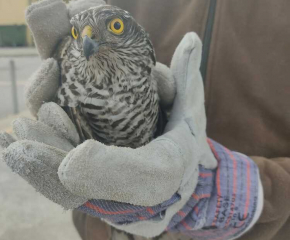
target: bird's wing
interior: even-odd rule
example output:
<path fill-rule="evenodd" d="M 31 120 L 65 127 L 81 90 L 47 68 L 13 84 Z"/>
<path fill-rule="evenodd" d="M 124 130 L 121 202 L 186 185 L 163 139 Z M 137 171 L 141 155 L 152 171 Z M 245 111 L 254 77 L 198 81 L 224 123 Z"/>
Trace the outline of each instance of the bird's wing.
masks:
<path fill-rule="evenodd" d="M 65 111 L 68 115 L 76 127 L 77 130 L 81 140 L 81 143 L 88 139 L 93 139 L 93 134 L 89 125 L 88 126 L 88 122 L 83 114 L 82 115 L 81 107 L 76 104 L 76 107 L 62 106 Z M 62 62 L 64 61 L 68 61 L 69 55 L 69 50 L 71 43 L 72 45 L 72 41 L 71 37 L 66 37 L 59 43 L 55 52 L 54 58 L 57 60 L 61 69 L 61 74 L 59 82 L 59 85 L 62 86 L 62 83 L 63 77 L 66 73 L 66 69 L 62 67 Z"/>
<path fill-rule="evenodd" d="M 88 126 L 88 122 L 85 117 L 82 113 L 80 108 L 79 106 L 77 107 L 63 107 L 63 108 L 66 112 L 70 118 L 73 122 L 75 126 L 80 137 L 80 139 L 81 143 L 82 143 L 88 139 L 94 139 L 93 134 L 89 125 Z"/>
<path fill-rule="evenodd" d="M 166 125 L 168 121 L 167 113 L 163 110 L 161 106 L 159 108 L 159 112 L 157 126 L 156 131 L 154 137 L 155 138 L 156 138 L 162 135 L 165 129 Z"/>
<path fill-rule="evenodd" d="M 67 53 L 68 49 L 72 42 L 72 38 L 69 36 L 66 37 L 60 41 L 56 47 L 55 51 L 54 52 L 53 58 L 57 60 L 60 63 L 67 55 Z"/>

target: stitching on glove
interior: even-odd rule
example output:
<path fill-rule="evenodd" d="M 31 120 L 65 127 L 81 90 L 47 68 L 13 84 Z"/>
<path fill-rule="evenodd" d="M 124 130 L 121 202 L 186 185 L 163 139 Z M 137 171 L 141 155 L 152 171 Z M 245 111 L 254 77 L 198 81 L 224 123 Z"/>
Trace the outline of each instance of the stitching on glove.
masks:
<path fill-rule="evenodd" d="M 192 117 L 188 118 L 185 118 L 184 120 L 187 125 L 188 126 L 190 130 L 192 135 L 195 136 L 196 136 L 195 132 L 194 128 L 195 129 L 194 121 Z"/>

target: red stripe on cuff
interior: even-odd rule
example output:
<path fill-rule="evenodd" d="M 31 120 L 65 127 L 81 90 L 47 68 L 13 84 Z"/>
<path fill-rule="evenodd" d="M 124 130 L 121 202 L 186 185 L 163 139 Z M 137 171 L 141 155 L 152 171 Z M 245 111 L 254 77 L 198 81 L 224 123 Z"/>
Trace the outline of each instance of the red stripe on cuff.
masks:
<path fill-rule="evenodd" d="M 194 206 L 194 210 L 195 212 L 197 216 L 199 212 L 199 208 L 196 206 L 195 208 Z"/>
<path fill-rule="evenodd" d="M 212 195 L 210 194 L 203 194 L 199 196 L 199 199 L 208 198 Z"/>
<path fill-rule="evenodd" d="M 251 193 L 250 195 L 251 181 L 250 164 L 249 160 L 246 158 L 242 157 L 243 160 L 247 162 L 247 184 L 246 201 L 244 214 L 244 218 L 245 220 L 247 216 L 250 203 Z"/>
<path fill-rule="evenodd" d="M 194 199 L 198 201 L 199 200 L 199 196 L 197 194 L 193 193 L 192 196 Z"/>
<path fill-rule="evenodd" d="M 185 221 L 182 221 L 181 224 L 188 230 L 192 230 L 192 228 L 188 225 L 187 224 Z"/>
<path fill-rule="evenodd" d="M 136 212 L 133 210 L 117 211 L 116 212 L 108 211 L 105 210 L 90 203 L 90 202 L 86 202 L 88 203 L 85 203 L 85 206 L 91 209 L 97 211 L 95 212 L 101 213 L 107 215 L 118 215 L 132 213 Z"/>
<path fill-rule="evenodd" d="M 155 213 L 152 208 L 147 207 L 149 208 L 146 209 L 148 213 L 149 212 L 151 215 L 155 214 Z"/>
<path fill-rule="evenodd" d="M 231 151 L 230 151 L 226 148 L 224 148 L 227 154 L 229 155 L 233 162 L 233 193 L 231 205 L 231 209 L 230 214 L 227 221 L 225 226 L 228 227 L 232 218 L 234 211 L 236 200 L 237 182 L 237 162 Z"/>
<path fill-rule="evenodd" d="M 146 218 L 141 216 L 138 216 L 138 219 L 141 220 L 146 220 Z"/>
<path fill-rule="evenodd" d="M 183 211 L 179 211 L 178 214 L 183 217 L 187 216 L 186 215 Z"/>
<path fill-rule="evenodd" d="M 221 192 L 220 174 L 220 168 L 217 169 L 216 178 L 216 182 L 217 192 L 218 198 L 222 195 Z M 215 156 L 219 163 L 220 161 L 220 159 L 213 144 L 209 138 L 208 140 L 207 140 L 211 149 Z M 221 203 L 218 199 L 217 206 L 214 220 L 213 221 L 212 226 L 216 226 L 216 223 L 218 218 L 218 214 L 220 207 Z"/>
<path fill-rule="evenodd" d="M 212 173 L 199 173 L 199 176 L 203 178 L 211 177 L 212 175 Z"/>

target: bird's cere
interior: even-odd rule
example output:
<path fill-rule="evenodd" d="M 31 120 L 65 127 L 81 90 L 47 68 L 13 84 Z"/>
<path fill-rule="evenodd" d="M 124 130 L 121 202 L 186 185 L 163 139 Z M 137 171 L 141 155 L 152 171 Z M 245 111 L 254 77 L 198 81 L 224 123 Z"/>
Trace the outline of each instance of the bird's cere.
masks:
<path fill-rule="evenodd" d="M 92 37 L 92 27 L 90 26 L 86 26 L 83 31 L 82 34 L 82 38 L 84 38 L 86 36 L 90 38 Z"/>

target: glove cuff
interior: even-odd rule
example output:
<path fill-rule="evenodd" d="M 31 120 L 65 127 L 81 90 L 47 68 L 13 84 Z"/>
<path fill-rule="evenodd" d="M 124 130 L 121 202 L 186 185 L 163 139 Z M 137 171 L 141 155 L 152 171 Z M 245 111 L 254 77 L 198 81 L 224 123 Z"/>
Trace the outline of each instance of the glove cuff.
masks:
<path fill-rule="evenodd" d="M 194 238 L 205 240 L 225 240 L 234 239 L 241 236 L 253 226 L 257 221 L 261 213 L 263 205 L 263 192 L 259 174 L 258 168 L 251 158 L 239 153 L 230 151 L 221 145 L 211 140 L 207 140 L 214 154 L 218 161 L 218 167 L 216 171 L 210 172 L 202 167 L 200 167 L 200 171 L 199 182 L 195 191 L 188 203 L 172 220 L 168 230 L 172 232 L 179 232 Z"/>

